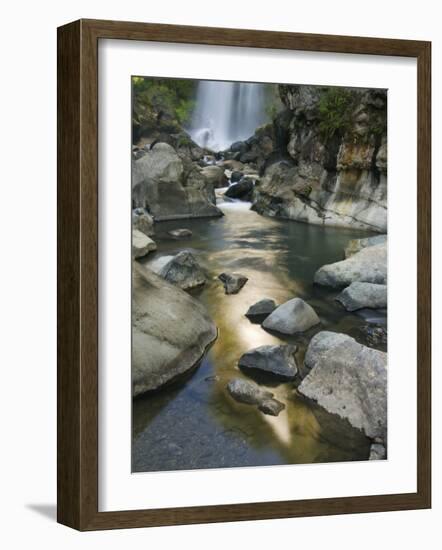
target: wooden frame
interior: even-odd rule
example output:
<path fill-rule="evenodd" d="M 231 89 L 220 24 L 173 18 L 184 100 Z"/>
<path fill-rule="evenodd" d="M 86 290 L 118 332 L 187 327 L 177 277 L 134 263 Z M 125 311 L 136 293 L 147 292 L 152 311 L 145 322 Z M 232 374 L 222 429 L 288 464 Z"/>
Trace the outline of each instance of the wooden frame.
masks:
<path fill-rule="evenodd" d="M 429 508 L 431 504 L 431 401 L 430 347 L 431 343 L 430 217 L 431 143 L 431 46 L 430 42 L 386 39 L 306 34 L 91 20 L 80 20 L 58 28 L 58 522 L 80 530 L 88 530 L 231 521 Z M 417 437 L 418 445 L 416 493 L 290 501 L 128 511 L 98 512 L 98 219 L 97 159 L 98 127 L 98 40 L 103 38 L 312 51 L 413 57 L 417 58 L 418 74 L 418 316 Z"/>

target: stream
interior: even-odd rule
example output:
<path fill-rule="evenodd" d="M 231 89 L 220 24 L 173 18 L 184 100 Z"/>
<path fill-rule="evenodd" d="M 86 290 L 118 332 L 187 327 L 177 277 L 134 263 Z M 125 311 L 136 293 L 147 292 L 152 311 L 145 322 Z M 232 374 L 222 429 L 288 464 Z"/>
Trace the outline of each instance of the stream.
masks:
<path fill-rule="evenodd" d="M 312 285 L 314 273 L 320 266 L 343 259 L 343 250 L 350 239 L 370 236 L 367 232 L 338 228 L 329 228 L 264 217 L 250 210 L 250 203 L 238 201 L 218 201 L 217 205 L 224 211 L 224 218 L 181 220 L 157 223 L 155 227 L 158 250 L 141 262 L 146 265 L 164 255 L 174 254 L 184 249 L 191 250 L 208 273 L 208 283 L 192 294 L 205 304 L 219 331 L 217 339 L 200 364 L 187 378 L 161 391 L 139 397 L 133 401 L 133 426 L 132 471 L 137 472 L 342 461 L 367 460 L 370 442 L 347 423 L 329 414 L 297 394 L 293 384 L 259 380 L 287 407 L 276 417 L 265 415 L 252 406 L 235 402 L 226 391 L 226 385 L 232 377 L 247 377 L 237 368 L 237 361 L 244 352 L 264 344 L 295 343 L 298 347 L 296 357 L 298 365 L 302 365 L 306 346 L 314 334 L 321 330 L 332 330 L 349 334 L 358 338 L 358 329 L 368 321 L 386 325 L 386 312 L 363 311 L 348 314 L 334 299 L 338 292 Z M 244 314 L 251 305 L 263 298 L 271 298 L 280 304 L 298 295 L 314 307 L 322 323 L 305 333 L 289 337 L 272 334 L 247 319 Z M 216 278 L 224 271 L 239 271 L 250 279 L 237 295 L 225 295 L 222 283 Z M 191 229 L 193 235 L 187 239 L 176 240 L 168 236 L 168 231 L 183 227 Z"/>

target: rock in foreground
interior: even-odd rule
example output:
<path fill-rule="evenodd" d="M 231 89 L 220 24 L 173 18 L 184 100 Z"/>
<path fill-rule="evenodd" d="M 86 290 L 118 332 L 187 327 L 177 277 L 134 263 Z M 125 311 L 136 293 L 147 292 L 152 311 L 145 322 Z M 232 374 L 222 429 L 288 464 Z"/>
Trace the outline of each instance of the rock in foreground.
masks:
<path fill-rule="evenodd" d="M 320 323 L 320 320 L 313 308 L 300 298 L 294 298 L 277 307 L 264 321 L 262 325 L 265 329 L 276 331 L 285 334 L 291 335 L 299 332 L 303 332 Z"/>
<path fill-rule="evenodd" d="M 383 285 L 363 282 L 354 282 L 342 291 L 336 298 L 345 308 L 348 311 L 353 311 L 364 308 L 370 308 L 374 309 L 387 307 L 387 285 Z"/>
<path fill-rule="evenodd" d="M 347 335 L 324 331 L 315 335 L 309 345 L 306 356 L 306 362 L 311 369 L 309 373 L 300 384 L 298 391 L 307 397 L 312 399 L 329 412 L 337 415 L 348 420 L 352 426 L 363 431 L 368 438 L 379 438 L 386 442 L 387 428 L 387 354 L 383 352 L 363 346 Z"/>
<path fill-rule="evenodd" d="M 335 288 L 342 288 L 348 286 L 354 282 L 365 282 L 379 284 L 383 285 L 387 284 L 387 244 L 383 243 L 365 248 L 345 260 L 323 266 L 314 274 L 314 283 Z"/>
<path fill-rule="evenodd" d="M 252 322 L 261 322 L 271 314 L 277 307 L 275 302 L 271 299 L 262 299 L 251 306 L 245 314 Z"/>
<path fill-rule="evenodd" d="M 199 362 L 209 345 L 216 339 L 217 329 L 203 305 L 186 293 L 165 281 L 149 270 L 134 263 L 133 270 L 132 312 L 133 339 L 132 354 L 132 377 L 133 397 L 145 392 L 158 389 L 190 370 Z"/>
<path fill-rule="evenodd" d="M 158 274 L 169 282 L 185 290 L 197 287 L 205 284 L 206 280 L 205 274 L 192 253 L 188 249 L 180 252 L 165 263 L 158 272 Z"/>
<path fill-rule="evenodd" d="M 135 259 L 143 257 L 147 255 L 151 251 L 156 250 L 157 246 L 155 242 L 139 230 L 135 229 L 132 232 L 132 255 Z"/>
<path fill-rule="evenodd" d="M 285 408 L 284 404 L 274 398 L 272 393 L 259 387 L 255 382 L 237 378 L 230 381 L 227 386 L 228 391 L 233 398 L 239 402 L 251 405 L 257 405 L 262 412 L 273 416 L 278 416 L 281 411 Z"/>
<path fill-rule="evenodd" d="M 247 277 L 239 273 L 221 273 L 218 277 L 223 283 L 225 290 L 225 294 L 234 294 L 238 293 L 248 280 Z"/>
<path fill-rule="evenodd" d="M 242 368 L 254 370 L 274 375 L 279 378 L 286 380 L 291 380 L 295 378 L 298 371 L 296 361 L 294 354 L 296 350 L 296 346 L 288 345 L 264 345 L 249 351 L 242 355 L 238 362 L 238 366 Z"/>

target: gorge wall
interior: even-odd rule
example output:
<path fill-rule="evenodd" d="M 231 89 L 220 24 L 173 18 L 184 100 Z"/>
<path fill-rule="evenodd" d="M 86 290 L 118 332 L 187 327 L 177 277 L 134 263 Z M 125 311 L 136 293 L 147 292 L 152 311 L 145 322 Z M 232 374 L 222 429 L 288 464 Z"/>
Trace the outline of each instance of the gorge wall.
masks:
<path fill-rule="evenodd" d="M 261 160 L 261 178 L 255 187 L 252 208 L 261 214 L 296 220 L 315 224 L 359 228 L 385 233 L 387 228 L 387 95 L 385 90 L 326 88 L 312 86 L 280 85 L 279 90 L 285 110 L 277 115 L 265 132 L 272 145 L 267 152 L 266 158 Z"/>

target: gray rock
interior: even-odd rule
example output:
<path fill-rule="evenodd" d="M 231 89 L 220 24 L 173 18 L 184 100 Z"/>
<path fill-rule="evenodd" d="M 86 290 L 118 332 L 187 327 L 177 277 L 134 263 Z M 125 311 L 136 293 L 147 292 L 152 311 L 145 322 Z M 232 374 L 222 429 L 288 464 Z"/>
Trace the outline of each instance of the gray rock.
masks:
<path fill-rule="evenodd" d="M 387 307 L 387 285 L 383 285 L 364 282 L 354 282 L 342 291 L 336 298 L 345 308 L 348 311 L 353 311 L 364 308 L 370 308 L 374 309 Z"/>
<path fill-rule="evenodd" d="M 248 280 L 247 277 L 239 273 L 221 273 L 218 277 L 223 283 L 225 290 L 225 294 L 234 294 L 238 293 Z"/>
<path fill-rule="evenodd" d="M 344 253 L 346 259 L 363 249 L 367 247 L 385 243 L 387 242 L 387 235 L 377 235 L 371 237 L 360 239 L 353 239 L 349 241 L 345 249 Z"/>
<path fill-rule="evenodd" d="M 133 209 L 132 218 L 132 228 L 138 230 L 148 236 L 154 235 L 154 221 L 152 217 L 145 209 L 139 208 Z"/>
<path fill-rule="evenodd" d="M 186 290 L 203 285 L 206 281 L 206 277 L 202 269 L 193 255 L 190 251 L 185 250 L 180 252 L 175 256 L 170 259 L 158 270 L 158 274 L 169 282 L 179 287 L 184 290 Z"/>
<path fill-rule="evenodd" d="M 386 450 L 384 445 L 380 443 L 373 443 L 370 448 L 370 451 L 369 460 L 381 460 L 386 459 Z"/>
<path fill-rule="evenodd" d="M 299 332 L 303 332 L 320 323 L 320 320 L 313 308 L 300 298 L 294 298 L 277 307 L 264 321 L 262 325 L 265 329 L 273 330 L 285 334 L 294 334 Z"/>
<path fill-rule="evenodd" d="M 281 411 L 285 408 L 285 404 L 275 399 L 268 399 L 258 404 L 258 409 L 265 414 L 274 416 L 278 416 Z"/>
<path fill-rule="evenodd" d="M 275 302 L 271 299 L 263 299 L 250 306 L 245 315 L 247 317 L 253 321 L 261 322 L 273 312 L 277 307 Z"/>
<path fill-rule="evenodd" d="M 285 408 L 285 405 L 273 397 L 273 393 L 261 388 L 254 382 L 247 380 L 237 378 L 230 381 L 227 386 L 227 390 L 232 397 L 239 402 L 251 405 L 257 405 L 259 410 L 265 414 L 276 416 Z"/>
<path fill-rule="evenodd" d="M 298 388 L 299 392 L 308 398 L 312 399 L 329 412 L 337 415 L 348 420 L 352 426 L 364 432 L 366 436 L 373 439 L 378 437 L 385 441 L 387 434 L 387 354 L 361 345 L 352 338 L 346 335 L 324 331 L 315 335 L 309 345 L 306 356 L 306 361 L 311 369 Z"/>
<path fill-rule="evenodd" d="M 157 246 L 155 242 L 139 230 L 135 229 L 132 232 L 132 254 L 133 258 L 140 258 L 145 256 L 151 251 L 156 250 Z"/>
<path fill-rule="evenodd" d="M 383 285 L 387 284 L 387 243 L 383 243 L 365 248 L 346 259 L 335 263 L 326 265 L 320 268 L 314 275 L 314 283 L 335 288 L 340 288 L 348 286 L 354 282 L 365 282 L 379 284 Z"/>
<path fill-rule="evenodd" d="M 270 392 L 261 388 L 255 383 L 251 381 L 238 378 L 232 380 L 228 383 L 227 388 L 232 397 L 233 397 L 238 401 L 242 403 L 256 405 L 273 397 L 273 393 Z"/>
<path fill-rule="evenodd" d="M 203 305 L 185 292 L 163 280 L 148 269 L 134 263 L 133 272 L 132 311 L 132 379 L 133 395 L 135 396 L 147 391 L 158 389 L 192 369 L 201 359 L 209 345 L 216 339 L 217 329 Z"/>
<path fill-rule="evenodd" d="M 207 182 L 215 188 L 220 188 L 228 186 L 228 181 L 223 168 L 219 166 L 215 165 L 209 165 L 202 168 L 201 172 L 205 178 Z"/>
<path fill-rule="evenodd" d="M 232 183 L 225 192 L 225 196 L 232 198 L 245 199 L 250 198 L 250 194 L 252 193 L 254 186 L 253 180 L 248 178 L 244 177 L 237 183 Z"/>
<path fill-rule="evenodd" d="M 279 378 L 286 380 L 291 380 L 295 378 L 298 372 L 295 356 L 296 346 L 288 345 L 264 345 L 247 352 L 240 357 L 237 365 L 241 368 L 250 369 L 274 375 Z"/>
<path fill-rule="evenodd" d="M 148 150 L 144 156 L 133 162 L 132 179 L 132 197 L 135 207 L 147 208 L 157 221 L 174 219 L 222 216 L 222 212 L 215 205 L 215 198 L 213 185 L 206 178 L 199 167 L 195 164 L 180 157 L 171 145 L 164 143 L 156 143 L 153 148 Z"/>
<path fill-rule="evenodd" d="M 178 239 L 182 238 L 186 238 L 192 236 L 192 231 L 188 229 L 184 228 L 179 228 L 181 229 L 177 229 L 169 231 L 168 234 L 173 237 Z"/>
<path fill-rule="evenodd" d="M 144 156 L 134 163 L 134 175 L 135 181 L 143 180 L 147 175 L 150 180 L 165 183 L 171 183 L 179 181 L 183 174 L 183 165 L 181 160 L 172 146 L 166 143 L 156 143 L 153 149 L 149 149 Z"/>

